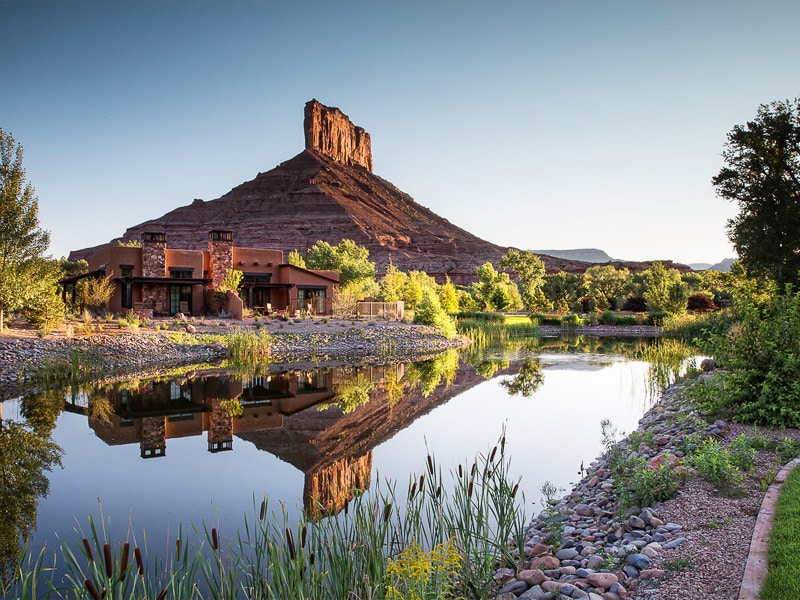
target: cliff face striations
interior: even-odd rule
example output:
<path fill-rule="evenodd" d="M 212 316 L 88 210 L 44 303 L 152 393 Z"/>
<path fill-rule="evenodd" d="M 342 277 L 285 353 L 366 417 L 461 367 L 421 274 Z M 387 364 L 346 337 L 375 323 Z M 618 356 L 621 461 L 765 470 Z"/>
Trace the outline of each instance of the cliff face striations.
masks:
<path fill-rule="evenodd" d="M 373 167 L 370 136 L 363 128 L 355 126 L 338 108 L 326 107 L 314 99 L 305 104 L 304 119 L 305 149 L 317 151 L 343 164 L 352 166 L 359 165 L 372 172 Z"/>

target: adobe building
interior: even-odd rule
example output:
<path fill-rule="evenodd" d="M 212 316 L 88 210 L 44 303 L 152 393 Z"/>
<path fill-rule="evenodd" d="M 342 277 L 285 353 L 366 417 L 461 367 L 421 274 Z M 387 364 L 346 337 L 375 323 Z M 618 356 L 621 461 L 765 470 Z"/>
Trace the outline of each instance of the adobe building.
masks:
<path fill-rule="evenodd" d="M 172 249 L 168 247 L 167 234 L 162 232 L 143 232 L 140 247 L 127 247 L 111 244 L 101 246 L 88 258 L 89 272 L 62 280 L 64 299 L 71 293 L 74 301 L 76 283 L 83 278 L 111 276 L 115 291 L 105 307 L 108 313 L 124 313 L 131 309 L 143 316 L 168 316 L 182 313 L 186 315 L 201 316 L 217 311 L 212 300 L 214 291 L 230 269 L 240 270 L 244 275 L 240 289 L 242 306 L 261 311 L 301 311 L 316 315 L 332 314 L 332 300 L 339 283 L 339 275 L 335 272 L 300 268 L 284 262 L 283 251 L 274 249 L 235 247 L 231 231 L 209 231 L 208 250 Z"/>

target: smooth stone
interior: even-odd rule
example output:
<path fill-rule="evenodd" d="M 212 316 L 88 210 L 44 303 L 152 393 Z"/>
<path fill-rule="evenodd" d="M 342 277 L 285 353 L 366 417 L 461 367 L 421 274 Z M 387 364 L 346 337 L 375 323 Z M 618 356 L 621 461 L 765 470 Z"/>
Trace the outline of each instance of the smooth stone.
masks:
<path fill-rule="evenodd" d="M 661 569 L 654 568 L 650 569 L 641 570 L 639 576 L 640 579 L 644 579 L 659 578 L 663 577 L 665 574 L 665 570 Z"/>
<path fill-rule="evenodd" d="M 585 517 L 589 517 L 594 516 L 595 512 L 594 508 L 587 504 L 582 503 L 578 504 L 574 507 L 574 510 L 577 514 Z"/>
<path fill-rule="evenodd" d="M 641 530 L 645 529 L 646 525 L 643 519 L 638 516 L 634 515 L 627 520 L 627 525 L 633 529 Z"/>
<path fill-rule="evenodd" d="M 586 564 L 586 568 L 589 569 L 596 570 L 600 568 L 604 564 L 605 560 L 601 556 L 597 555 L 594 555 L 589 557 Z"/>
<path fill-rule="evenodd" d="M 550 552 L 550 548 L 542 543 L 537 543 L 530 549 L 529 554 L 531 557 L 535 557 L 547 554 Z"/>
<path fill-rule="evenodd" d="M 559 568 L 561 564 L 560 560 L 553 556 L 542 556 L 533 559 L 528 567 L 531 569 L 546 569 L 546 570 Z"/>
<path fill-rule="evenodd" d="M 523 581 L 515 580 L 508 583 L 501 588 L 498 593 L 500 594 L 507 593 L 512 593 L 516 596 L 520 595 L 529 589 L 528 584 Z"/>
<path fill-rule="evenodd" d="M 662 544 L 663 549 L 672 549 L 676 548 L 685 543 L 689 540 L 683 537 L 679 537 L 667 542 Z"/>
<path fill-rule="evenodd" d="M 532 587 L 540 584 L 547 579 L 547 578 L 543 571 L 536 569 L 528 569 L 518 572 L 517 578 Z"/>
<path fill-rule="evenodd" d="M 586 578 L 590 575 L 596 572 L 594 571 L 596 570 L 585 568 L 578 568 L 575 573 L 578 577 Z"/>
<path fill-rule="evenodd" d="M 571 560 L 579 556 L 579 552 L 573 548 L 564 548 L 555 553 L 555 557 L 560 560 Z"/>
<path fill-rule="evenodd" d="M 613 584 L 618 582 L 618 578 L 614 573 L 601 572 L 590 574 L 586 579 L 588 583 L 594 587 L 601 587 L 605 589 L 610 589 Z"/>
<path fill-rule="evenodd" d="M 645 555 L 641 553 L 637 553 L 629 556 L 627 560 L 627 564 L 639 570 L 646 568 L 651 564 L 650 558 Z"/>

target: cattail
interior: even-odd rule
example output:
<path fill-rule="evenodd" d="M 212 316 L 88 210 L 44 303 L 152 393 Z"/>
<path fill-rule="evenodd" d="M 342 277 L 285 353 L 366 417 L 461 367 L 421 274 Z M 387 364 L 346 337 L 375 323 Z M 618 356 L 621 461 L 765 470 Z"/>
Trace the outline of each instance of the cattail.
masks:
<path fill-rule="evenodd" d="M 292 560 L 296 559 L 296 551 L 292 533 L 290 529 L 286 527 L 286 531 L 285 529 L 287 544 L 289 549 L 290 557 Z"/>
<path fill-rule="evenodd" d="M 266 515 L 267 503 L 266 499 L 263 499 L 260 508 L 259 518 L 263 521 L 264 520 Z"/>
<path fill-rule="evenodd" d="M 105 564 L 106 572 L 108 578 L 111 579 L 113 572 L 113 564 L 112 560 L 110 544 L 106 543 L 103 548 Z"/>
<path fill-rule="evenodd" d="M 420 491 L 422 491 L 424 483 L 424 474 L 421 474 L 419 480 L 419 487 Z"/>
<path fill-rule="evenodd" d="M 180 539 L 176 539 L 176 560 L 178 561 L 182 560 L 180 558 L 181 550 Z"/>
<path fill-rule="evenodd" d="M 167 587 L 164 587 L 157 597 L 157 600 L 164 600 L 166 597 L 168 589 Z"/>
<path fill-rule="evenodd" d="M 474 483 L 474 479 L 471 479 L 468 486 L 468 498 L 471 498 L 473 491 Z"/>
<path fill-rule="evenodd" d="M 432 458 L 430 454 L 429 455 L 428 453 L 427 458 L 428 469 L 431 475 L 435 474 L 434 473 L 434 467 Z"/>
<path fill-rule="evenodd" d="M 442 489 L 440 484 L 437 488 L 436 493 L 436 498 L 439 498 L 441 495 Z"/>
<path fill-rule="evenodd" d="M 306 546 L 307 534 L 307 527 L 304 523 L 302 530 L 301 531 L 301 548 L 305 548 Z"/>
<path fill-rule="evenodd" d="M 142 558 L 141 551 L 137 546 L 134 551 L 135 558 L 137 565 L 139 574 L 144 576 L 144 566 Z"/>
<path fill-rule="evenodd" d="M 344 511 L 345 515 L 347 515 L 349 511 L 349 499 L 345 499 L 344 506 Z"/>
<path fill-rule="evenodd" d="M 463 471 L 461 463 L 459 463 L 458 466 L 458 472 L 459 478 L 463 477 Z"/>
<path fill-rule="evenodd" d="M 471 476 L 474 478 L 477 472 L 477 462 L 474 462 L 471 471 Z"/>
<path fill-rule="evenodd" d="M 315 553 L 312 551 L 309 556 L 309 562 L 312 567 L 315 563 Z"/>
<path fill-rule="evenodd" d="M 409 498 L 413 498 L 416 492 L 417 484 L 416 480 L 414 481 L 409 494 Z"/>
<path fill-rule="evenodd" d="M 383 521 L 384 523 L 388 522 L 389 519 L 391 514 L 392 505 L 391 503 L 387 503 L 384 507 L 383 514 Z"/>
<path fill-rule="evenodd" d="M 489 462 L 493 462 L 497 450 L 497 446 L 495 445 L 492 450 L 489 457 Z"/>
<path fill-rule="evenodd" d="M 519 487 L 519 483 L 515 484 L 511 492 L 511 497 L 512 499 L 516 497 L 515 496 L 517 492 Z"/>
<path fill-rule="evenodd" d="M 87 538 L 83 538 L 83 543 L 89 562 L 94 562 L 94 560 L 92 552 L 91 547 Z"/>
<path fill-rule="evenodd" d="M 504 434 L 501 438 L 500 442 L 501 454 L 504 454 L 504 450 L 506 441 L 506 438 Z"/>
<path fill-rule="evenodd" d="M 129 556 L 129 550 L 130 550 L 128 541 L 123 546 L 123 553 L 121 559 L 120 572 L 121 570 L 120 577 L 121 581 L 125 579 L 128 564 Z"/>
<path fill-rule="evenodd" d="M 101 597 L 94 585 L 89 579 L 85 579 L 85 586 L 93 600 L 101 600 Z"/>
<path fill-rule="evenodd" d="M 214 550 L 218 550 L 219 548 L 218 534 L 216 528 L 212 528 L 212 543 Z"/>

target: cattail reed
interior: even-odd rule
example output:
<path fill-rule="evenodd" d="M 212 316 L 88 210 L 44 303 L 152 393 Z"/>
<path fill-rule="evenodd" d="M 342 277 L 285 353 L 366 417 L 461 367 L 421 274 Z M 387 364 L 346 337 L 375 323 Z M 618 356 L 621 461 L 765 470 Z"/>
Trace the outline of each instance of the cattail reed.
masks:
<path fill-rule="evenodd" d="M 217 530 L 216 528 L 212 528 L 211 535 L 212 533 L 212 545 L 214 549 L 215 550 L 219 550 L 219 543 Z"/>
<path fill-rule="evenodd" d="M 138 568 L 138 572 L 140 575 L 144 575 L 144 566 L 141 551 L 139 547 L 136 547 L 134 551 L 135 560 Z"/>
<path fill-rule="evenodd" d="M 113 564 L 111 552 L 110 544 L 106 543 L 103 548 L 104 557 L 106 573 L 108 579 L 111 579 L 113 574 Z"/>
<path fill-rule="evenodd" d="M 85 579 L 85 586 L 93 600 L 101 600 L 101 597 L 93 583 L 89 579 Z"/>
<path fill-rule="evenodd" d="M 288 527 L 285 531 L 286 536 L 287 544 L 289 550 L 290 558 L 295 561 L 296 557 L 296 550 L 292 532 Z"/>
<path fill-rule="evenodd" d="M 121 581 L 125 579 L 128 563 L 129 557 L 130 545 L 127 541 L 123 547 L 120 569 L 120 579 Z"/>
<path fill-rule="evenodd" d="M 94 562 L 93 554 L 92 551 L 91 547 L 87 538 L 83 538 L 82 542 L 84 546 L 89 562 Z"/>

